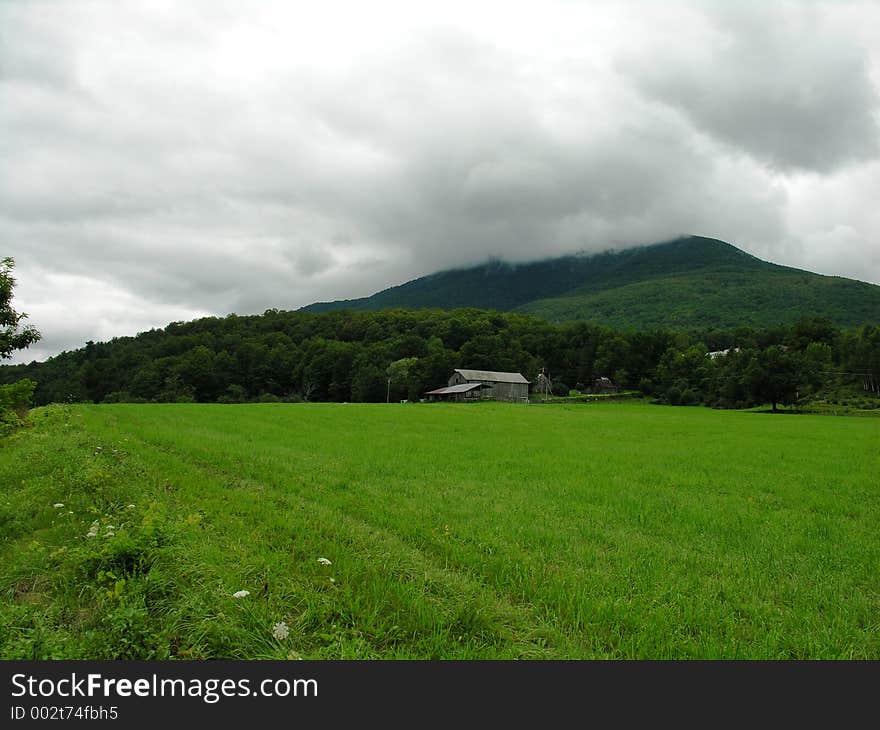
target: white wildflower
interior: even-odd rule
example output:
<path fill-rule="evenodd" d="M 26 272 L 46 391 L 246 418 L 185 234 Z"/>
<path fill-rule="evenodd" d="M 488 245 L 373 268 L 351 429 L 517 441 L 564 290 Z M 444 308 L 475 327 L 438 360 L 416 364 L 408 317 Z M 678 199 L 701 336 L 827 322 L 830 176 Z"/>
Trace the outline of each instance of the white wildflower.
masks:
<path fill-rule="evenodd" d="M 274 625 L 272 634 L 274 638 L 280 641 L 286 639 L 289 635 L 289 628 L 286 623 L 283 621 Z"/>
<path fill-rule="evenodd" d="M 129 509 L 134 509 L 136 508 L 135 504 L 130 504 L 126 507 Z"/>
<path fill-rule="evenodd" d="M 65 505 L 62 503 L 56 503 L 52 505 L 54 506 L 53 507 L 57 509 L 63 508 Z"/>
<path fill-rule="evenodd" d="M 328 566 L 332 565 L 331 561 L 328 559 L 324 557 L 319 557 L 317 560 L 318 563 L 325 566 Z"/>
<path fill-rule="evenodd" d="M 238 599 L 240 599 L 246 597 L 250 595 L 250 592 L 246 590 L 239 590 L 233 594 L 233 598 Z"/>
<path fill-rule="evenodd" d="M 335 578 L 331 577 L 330 576 L 329 580 L 331 583 L 335 583 L 336 582 Z"/>

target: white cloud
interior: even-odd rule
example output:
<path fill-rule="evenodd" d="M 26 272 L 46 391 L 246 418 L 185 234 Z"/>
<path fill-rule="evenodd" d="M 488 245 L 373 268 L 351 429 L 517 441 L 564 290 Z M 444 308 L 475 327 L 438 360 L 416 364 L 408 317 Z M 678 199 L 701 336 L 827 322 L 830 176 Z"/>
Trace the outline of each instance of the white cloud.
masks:
<path fill-rule="evenodd" d="M 713 22 L 703 43 L 681 45 L 677 38 L 665 37 L 622 63 L 647 95 L 681 110 L 699 129 L 781 171 L 811 170 L 825 173 L 878 156 L 880 149 L 876 116 L 878 93 L 871 82 L 871 61 L 867 50 L 851 43 L 848 33 L 832 30 L 825 16 L 835 9 L 808 4 L 721 4 L 708 13 Z M 880 23 L 880 10 L 867 16 Z"/>
<path fill-rule="evenodd" d="M 206 313 L 259 312 L 270 307 L 295 308 L 315 300 L 359 296 L 431 271 L 495 256 L 515 260 L 659 240 L 685 231 L 718 237 L 775 261 L 880 282 L 877 213 L 877 86 L 880 80 L 880 20 L 875 3 L 730 3 L 569 3 L 520 6 L 494 2 L 447 3 L 429 8 L 413 3 L 157 2 L 75 0 L 64 4 L 25 1 L 0 5 L 0 235 L 18 263 L 17 303 L 46 337 L 25 358 Z"/>

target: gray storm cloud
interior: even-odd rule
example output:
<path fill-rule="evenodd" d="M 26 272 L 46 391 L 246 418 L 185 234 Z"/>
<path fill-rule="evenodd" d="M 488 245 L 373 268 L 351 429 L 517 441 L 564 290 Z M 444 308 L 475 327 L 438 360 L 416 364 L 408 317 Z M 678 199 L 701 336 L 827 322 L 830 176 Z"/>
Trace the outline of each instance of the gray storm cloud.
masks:
<path fill-rule="evenodd" d="M 822 19 L 808 4 L 800 8 L 763 6 L 760 11 L 741 5 L 725 5 L 711 13 L 710 48 L 677 48 L 665 39 L 657 50 L 667 61 L 660 65 L 641 55 L 626 64 L 639 88 L 652 97 L 681 110 L 700 129 L 774 167 L 786 170 L 805 170 L 826 174 L 840 167 L 876 157 L 880 149 L 877 115 L 879 98 L 870 78 L 870 57 L 867 50 L 853 45 L 845 34 L 823 30 Z"/>
<path fill-rule="evenodd" d="M 20 358 L 41 357 L 82 344 L 195 316 L 298 307 L 315 300 L 359 296 L 441 268 L 480 262 L 490 256 L 516 261 L 655 241 L 686 232 L 717 236 L 773 261 L 880 282 L 877 155 L 880 12 L 874 3 L 769 3 L 742 5 L 699 3 L 551 3 L 538 13 L 494 3 L 453 4 L 427 14 L 405 3 L 301 5 L 288 3 L 200 2 L 160 5 L 129 0 L 112 3 L 74 0 L 64 4 L 25 1 L 0 5 L 0 234 L 17 262 L 17 304 L 44 334 L 44 341 Z"/>

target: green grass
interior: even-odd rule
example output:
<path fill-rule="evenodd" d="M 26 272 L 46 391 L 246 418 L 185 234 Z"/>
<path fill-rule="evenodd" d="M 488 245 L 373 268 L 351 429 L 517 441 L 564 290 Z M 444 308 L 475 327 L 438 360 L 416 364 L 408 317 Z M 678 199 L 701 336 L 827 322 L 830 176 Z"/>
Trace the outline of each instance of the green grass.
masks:
<path fill-rule="evenodd" d="M 325 404 L 56 406 L 32 412 L 32 427 L 0 442 L 0 658 L 880 658 L 880 457 L 875 419 L 787 416 L 624 403 L 562 406 Z M 291 629 L 286 640 L 272 638 L 272 626 L 283 620 Z M 85 536 L 97 519 L 97 537 Z"/>

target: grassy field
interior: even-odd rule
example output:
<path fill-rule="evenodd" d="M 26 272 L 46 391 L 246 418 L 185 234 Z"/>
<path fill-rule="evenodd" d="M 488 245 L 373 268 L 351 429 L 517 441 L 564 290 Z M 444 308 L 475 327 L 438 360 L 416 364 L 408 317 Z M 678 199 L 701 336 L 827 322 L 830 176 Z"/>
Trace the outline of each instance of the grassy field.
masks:
<path fill-rule="evenodd" d="M 561 406 L 275 404 L 54 406 L 32 412 L 32 426 L 0 443 L 0 658 L 880 658 L 880 423 L 876 419 L 762 414 L 624 403 Z"/>

